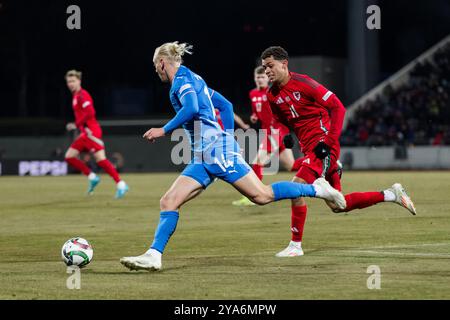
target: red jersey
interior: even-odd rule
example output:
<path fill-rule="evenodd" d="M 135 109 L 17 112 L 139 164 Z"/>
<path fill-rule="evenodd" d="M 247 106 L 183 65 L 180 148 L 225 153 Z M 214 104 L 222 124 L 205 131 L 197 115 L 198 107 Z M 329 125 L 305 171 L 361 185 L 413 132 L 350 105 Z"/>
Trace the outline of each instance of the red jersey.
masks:
<path fill-rule="evenodd" d="M 252 116 L 256 116 L 261 123 L 261 128 L 263 129 L 270 130 L 272 126 L 272 128 L 284 129 L 288 130 L 285 126 L 274 119 L 268 99 L 267 94 L 268 88 L 263 89 L 259 89 L 255 88 L 249 92 L 249 96 L 251 101 L 252 111 Z"/>
<path fill-rule="evenodd" d="M 256 116 L 261 123 L 261 129 L 269 129 L 273 122 L 273 118 L 267 98 L 267 89 L 260 89 L 254 88 L 249 93 L 249 97 L 251 101 L 252 113 L 253 116 Z"/>
<path fill-rule="evenodd" d="M 78 129 L 83 133 L 87 133 L 86 128 L 96 137 L 101 138 L 102 134 L 101 128 L 95 117 L 95 111 L 92 98 L 88 92 L 82 88 L 79 91 L 73 94 L 72 106 L 74 111 L 75 117 L 75 123 Z"/>
<path fill-rule="evenodd" d="M 276 85 L 271 86 L 267 94 L 268 99 L 275 119 L 292 128 L 299 140 L 302 152 L 306 154 L 312 151 L 318 142 L 322 140 L 332 148 L 339 158 L 339 139 L 342 129 L 343 121 L 345 113 L 345 108 L 336 96 L 336 95 L 317 82 L 306 75 L 301 75 L 296 73 L 290 72 L 290 79 L 287 84 L 281 87 Z"/>

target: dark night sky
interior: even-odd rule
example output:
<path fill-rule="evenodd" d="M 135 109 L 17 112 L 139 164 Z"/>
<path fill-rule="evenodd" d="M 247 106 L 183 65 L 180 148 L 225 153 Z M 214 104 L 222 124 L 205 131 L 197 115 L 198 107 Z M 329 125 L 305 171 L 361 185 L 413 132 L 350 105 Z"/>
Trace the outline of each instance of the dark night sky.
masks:
<path fill-rule="evenodd" d="M 65 86 L 63 75 L 67 69 L 76 68 L 84 72 L 83 84 L 92 93 L 99 117 L 112 117 L 115 112 L 111 108 L 113 92 L 128 88 L 141 90 L 147 96 L 145 115 L 160 114 L 168 106 L 167 88 L 160 84 L 151 62 L 154 48 L 164 42 L 177 40 L 193 43 L 195 55 L 186 58 L 186 64 L 205 78 L 209 86 L 222 92 L 236 105 L 246 105 L 248 90 L 253 86 L 252 71 L 261 51 L 269 45 L 282 45 L 293 55 L 322 55 L 346 58 L 346 40 L 347 28 L 346 1 L 228 1 L 214 2 L 192 1 L 160 1 L 156 3 L 149 1 L 46 1 L 0 0 L 0 118 L 17 116 L 67 118 L 71 116 L 70 95 Z M 381 74 L 386 76 L 399 68 L 450 32 L 450 0 L 411 1 L 399 0 L 381 0 L 379 4 L 382 11 L 382 28 L 380 35 Z M 71 31 L 66 28 L 66 9 L 69 4 L 77 4 L 81 7 L 82 30 Z M 20 110 L 19 95 L 24 82 L 27 91 L 24 109 Z"/>

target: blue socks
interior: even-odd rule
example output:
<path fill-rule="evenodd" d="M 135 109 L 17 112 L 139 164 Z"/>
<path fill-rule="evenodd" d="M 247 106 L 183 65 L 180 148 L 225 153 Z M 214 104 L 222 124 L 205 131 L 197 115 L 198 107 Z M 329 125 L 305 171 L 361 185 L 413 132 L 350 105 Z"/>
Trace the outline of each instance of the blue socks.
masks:
<path fill-rule="evenodd" d="M 176 228 L 179 217 L 178 211 L 160 211 L 160 221 L 155 232 L 154 240 L 151 246 L 151 248 L 156 250 L 161 253 L 163 253 L 168 241 L 174 232 Z M 284 181 L 271 184 L 274 194 L 275 201 L 286 199 L 293 199 L 301 197 L 315 197 L 316 193 L 313 185 Z"/>
<path fill-rule="evenodd" d="M 158 226 L 156 230 L 154 240 L 151 246 L 151 248 L 163 253 L 165 247 L 169 239 L 175 230 L 178 222 L 179 215 L 177 211 L 160 211 L 160 221 Z"/>
<path fill-rule="evenodd" d="M 275 202 L 276 201 L 284 199 L 293 199 L 301 197 L 316 197 L 316 192 L 313 185 L 308 184 L 304 184 L 293 182 L 283 181 L 281 182 L 276 182 L 271 185 L 274 193 Z"/>

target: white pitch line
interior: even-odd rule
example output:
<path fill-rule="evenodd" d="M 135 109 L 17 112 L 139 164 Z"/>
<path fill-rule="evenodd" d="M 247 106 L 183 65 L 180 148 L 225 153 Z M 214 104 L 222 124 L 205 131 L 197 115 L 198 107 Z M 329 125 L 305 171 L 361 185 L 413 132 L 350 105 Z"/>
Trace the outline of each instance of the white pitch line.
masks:
<path fill-rule="evenodd" d="M 427 253 L 416 253 L 396 252 L 385 251 L 367 250 L 343 250 L 341 251 L 348 252 L 359 253 L 370 254 L 391 255 L 409 256 L 426 257 L 435 257 L 446 258 L 450 258 L 450 254 Z"/>
<path fill-rule="evenodd" d="M 446 242 L 448 243 L 434 243 L 420 244 L 402 245 L 382 246 L 367 247 L 359 248 L 357 249 L 388 249 L 393 248 L 391 249 L 400 248 L 414 248 L 418 247 L 437 246 L 450 246 L 450 242 Z"/>

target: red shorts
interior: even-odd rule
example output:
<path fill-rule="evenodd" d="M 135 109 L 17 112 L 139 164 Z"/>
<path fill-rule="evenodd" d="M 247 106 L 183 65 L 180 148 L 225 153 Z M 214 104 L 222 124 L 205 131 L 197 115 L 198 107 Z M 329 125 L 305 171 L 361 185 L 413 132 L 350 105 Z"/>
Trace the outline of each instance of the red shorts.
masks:
<path fill-rule="evenodd" d="M 300 167 L 295 176 L 306 181 L 306 183 L 311 184 L 318 178 L 322 176 L 322 173 L 324 169 L 324 160 L 318 159 L 314 153 L 308 153 L 302 158 Z M 337 157 L 332 153 L 330 157 L 328 170 L 325 178 L 330 184 L 334 188 L 340 191 L 342 190 L 341 185 L 340 177 L 338 172 Z"/>
<path fill-rule="evenodd" d="M 104 142 L 99 138 L 93 135 L 88 135 L 85 133 L 81 133 L 71 145 L 70 147 L 79 151 L 80 152 L 86 151 L 94 153 L 101 150 L 104 150 Z"/>
<path fill-rule="evenodd" d="M 272 128 L 272 130 L 278 129 L 278 133 L 276 132 L 272 132 L 271 129 L 266 129 L 267 133 L 263 140 L 259 146 L 259 150 L 262 150 L 267 151 L 268 154 L 278 151 L 279 155 L 280 154 L 287 148 L 284 146 L 283 140 L 286 135 L 290 133 L 289 129 L 282 127 L 280 128 Z"/>

